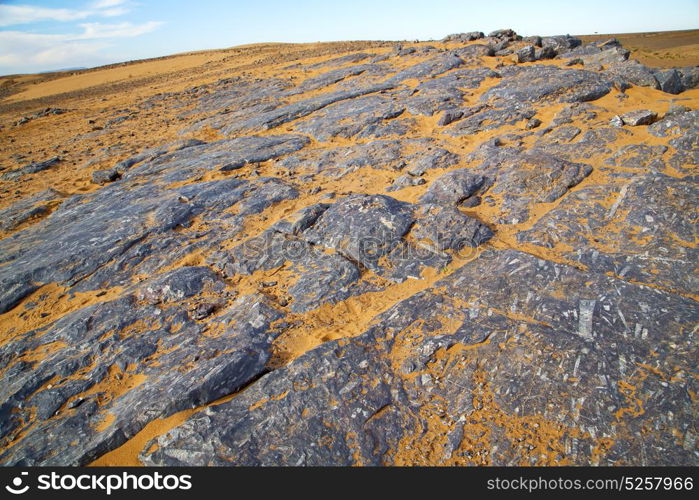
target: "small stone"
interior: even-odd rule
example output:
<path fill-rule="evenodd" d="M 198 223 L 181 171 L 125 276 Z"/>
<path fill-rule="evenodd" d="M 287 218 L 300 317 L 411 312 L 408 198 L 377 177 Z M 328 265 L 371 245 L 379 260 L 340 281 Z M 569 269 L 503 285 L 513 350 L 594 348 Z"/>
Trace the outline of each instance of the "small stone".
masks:
<path fill-rule="evenodd" d="M 610 121 L 609 124 L 614 127 L 621 127 L 624 125 L 624 121 L 622 119 L 619 115 L 615 115 Z"/>
<path fill-rule="evenodd" d="M 627 125 L 632 126 L 649 125 L 653 123 L 657 116 L 655 112 L 648 110 L 637 110 L 625 114 L 621 116 L 624 124 Z"/>
<path fill-rule="evenodd" d="M 210 303 L 203 303 L 197 305 L 191 314 L 192 319 L 199 320 L 203 319 L 209 316 L 215 312 L 217 308 L 216 304 Z"/>
<path fill-rule="evenodd" d="M 517 58 L 517 62 L 519 63 L 532 62 L 536 60 L 535 49 L 533 45 L 528 45 L 516 51 Z"/>
<path fill-rule="evenodd" d="M 534 129 L 538 127 L 542 124 L 542 121 L 537 118 L 532 118 L 527 121 L 527 122 L 524 129 L 529 130 Z"/>
<path fill-rule="evenodd" d="M 445 126 L 450 124 L 458 120 L 463 116 L 463 112 L 459 110 L 447 110 L 443 112 L 437 124 L 440 126 Z"/>
<path fill-rule="evenodd" d="M 93 172 L 92 177 L 92 182 L 96 184 L 103 184 L 113 182 L 121 178 L 121 174 L 117 170 L 113 169 L 106 169 Z"/>

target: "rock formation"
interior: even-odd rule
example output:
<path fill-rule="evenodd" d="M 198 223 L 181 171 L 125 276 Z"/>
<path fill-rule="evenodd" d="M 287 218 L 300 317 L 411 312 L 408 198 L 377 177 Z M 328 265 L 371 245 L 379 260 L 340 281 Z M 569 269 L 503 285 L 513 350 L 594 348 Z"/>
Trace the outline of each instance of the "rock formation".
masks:
<path fill-rule="evenodd" d="M 63 154 L 14 158 L 3 152 L 2 188 L 8 197 L 0 211 L 0 459 L 4 465 L 82 465 L 105 459 L 148 465 L 542 465 L 697 465 L 697 217 L 699 140 L 699 67 L 655 70 L 634 61 L 617 41 L 586 43 L 570 36 L 521 38 L 512 29 L 451 35 L 440 42 L 359 46 L 258 61 L 215 81 L 152 95 L 134 95 L 127 110 L 111 108 L 103 120 L 55 147 L 91 141 L 102 145 L 101 154 L 80 166 L 87 186 L 75 192 L 52 183 L 69 161 Z M 64 102 L 24 118 L 5 106 L 2 135 L 15 139 L 79 113 Z M 175 130 L 163 141 L 155 133 L 168 123 Z M 137 137 L 148 122 L 153 138 Z"/>

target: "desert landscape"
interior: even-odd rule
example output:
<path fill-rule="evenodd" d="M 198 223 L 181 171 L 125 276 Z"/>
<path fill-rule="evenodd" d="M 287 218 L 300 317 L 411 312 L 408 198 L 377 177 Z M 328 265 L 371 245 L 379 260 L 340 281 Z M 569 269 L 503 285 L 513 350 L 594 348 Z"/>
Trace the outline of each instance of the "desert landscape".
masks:
<path fill-rule="evenodd" d="M 505 30 L 453 34 L 436 41 L 367 41 L 302 44 L 257 44 L 56 73 L 0 76 L 0 463 L 4 465 L 697 465 L 697 319 L 697 183 L 699 146 L 699 31 L 604 35 L 527 37 Z"/>

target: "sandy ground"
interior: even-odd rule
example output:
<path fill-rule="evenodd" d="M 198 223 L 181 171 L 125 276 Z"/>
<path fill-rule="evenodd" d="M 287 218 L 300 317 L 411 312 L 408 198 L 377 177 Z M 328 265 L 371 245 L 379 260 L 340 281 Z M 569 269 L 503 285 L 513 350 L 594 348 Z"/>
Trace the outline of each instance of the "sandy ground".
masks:
<path fill-rule="evenodd" d="M 615 36 L 624 46 L 632 52 L 632 57 L 649 66 L 656 67 L 678 67 L 699 65 L 699 30 L 687 30 L 685 31 L 657 32 L 621 34 L 587 35 L 578 37 L 586 41 L 605 40 Z"/>

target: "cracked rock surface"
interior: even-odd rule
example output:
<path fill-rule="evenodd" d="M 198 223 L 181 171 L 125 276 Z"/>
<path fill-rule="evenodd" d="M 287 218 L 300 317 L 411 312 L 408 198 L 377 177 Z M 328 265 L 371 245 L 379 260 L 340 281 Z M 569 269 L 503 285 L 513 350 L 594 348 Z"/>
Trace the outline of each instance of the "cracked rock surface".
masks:
<path fill-rule="evenodd" d="M 151 60 L 156 76 L 59 93 L 48 79 L 0 100 L 0 425 L 0 465 L 699 465 L 697 428 L 697 199 L 699 148 L 699 79 L 696 67 L 652 68 L 639 63 L 616 40 L 586 43 L 569 36 L 523 38 L 508 29 L 455 34 L 431 43 L 350 42 L 239 47 L 205 55 L 202 63 L 173 73 Z"/>

